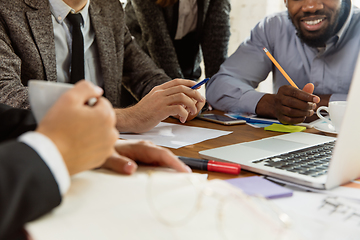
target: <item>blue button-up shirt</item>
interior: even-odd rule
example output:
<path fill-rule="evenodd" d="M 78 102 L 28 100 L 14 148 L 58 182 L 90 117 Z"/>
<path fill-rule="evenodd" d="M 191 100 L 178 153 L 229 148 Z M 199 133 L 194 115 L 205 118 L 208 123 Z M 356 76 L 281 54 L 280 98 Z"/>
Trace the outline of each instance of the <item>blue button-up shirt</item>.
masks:
<path fill-rule="evenodd" d="M 241 44 L 234 54 L 223 63 L 218 73 L 211 78 L 206 89 L 206 98 L 213 107 L 225 111 L 254 113 L 258 102 L 265 94 L 255 90 L 259 83 L 267 78 L 268 74 L 272 71 L 274 92 L 276 93 L 282 85 L 289 84 L 283 76 L 263 51 L 265 46 L 301 90 L 308 83 L 313 83 L 315 87 L 314 94 L 331 94 L 330 101 L 341 100 L 346 100 L 360 47 L 360 11 L 357 7 L 351 6 L 350 14 L 341 30 L 329 40 L 324 48 L 312 48 L 302 42 L 296 35 L 296 30 L 289 18 L 287 12 L 278 13 L 267 17 L 260 22 L 252 29 L 250 37 Z"/>
<path fill-rule="evenodd" d="M 66 18 L 69 13 L 73 13 L 76 11 L 60 0 L 49 0 L 51 9 L 54 33 L 56 57 L 57 73 L 57 78 L 58 82 L 70 82 L 71 61 L 72 43 L 71 25 Z M 103 82 L 97 48 L 95 38 L 95 33 L 91 26 L 89 12 L 89 8 L 90 0 L 88 1 L 84 8 L 79 13 L 83 16 L 84 23 L 81 29 L 84 37 L 85 77 L 86 80 L 90 81 L 96 85 L 103 87 Z"/>

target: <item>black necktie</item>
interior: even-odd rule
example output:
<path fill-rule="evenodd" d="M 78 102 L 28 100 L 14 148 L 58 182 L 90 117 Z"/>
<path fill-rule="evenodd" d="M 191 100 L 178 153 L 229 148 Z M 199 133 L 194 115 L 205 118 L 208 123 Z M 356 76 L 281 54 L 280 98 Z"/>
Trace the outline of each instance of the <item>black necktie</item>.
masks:
<path fill-rule="evenodd" d="M 84 69 L 84 43 L 83 36 L 81 30 L 81 26 L 83 23 L 83 19 L 81 15 L 82 14 L 73 14 L 69 13 L 67 16 L 68 21 L 69 20 L 72 25 L 72 51 L 71 68 L 71 72 L 70 83 L 71 83 L 75 84 L 76 82 L 85 78 Z"/>

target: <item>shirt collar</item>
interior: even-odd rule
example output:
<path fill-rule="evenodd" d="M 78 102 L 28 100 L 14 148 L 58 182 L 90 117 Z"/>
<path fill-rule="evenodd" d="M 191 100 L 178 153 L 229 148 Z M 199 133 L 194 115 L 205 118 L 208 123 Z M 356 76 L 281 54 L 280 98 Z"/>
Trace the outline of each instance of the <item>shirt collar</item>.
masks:
<path fill-rule="evenodd" d="M 61 0 L 49 0 L 50 4 L 50 8 L 53 15 L 58 23 L 61 24 L 69 13 L 75 13 L 75 10 L 69 6 Z M 83 9 L 78 12 L 81 13 L 81 14 L 84 20 L 84 24 L 86 24 L 86 19 L 88 19 L 89 9 L 90 0 L 88 0 L 86 4 Z"/>
<path fill-rule="evenodd" d="M 318 54 L 322 54 L 333 46 L 337 46 L 341 39 L 344 35 L 350 24 L 352 18 L 353 12 L 353 5 L 351 1 L 351 3 L 350 10 L 346 20 L 341 29 L 333 36 L 328 40 L 325 47 L 323 47 L 317 48 L 317 52 Z"/>
<path fill-rule="evenodd" d="M 351 2 L 350 11 L 344 24 L 341 29 L 337 32 L 336 36 L 338 37 L 338 41 L 336 42 L 340 42 L 339 41 L 343 36 L 345 32 L 348 28 L 350 24 L 353 14 L 353 4 L 351 0 Z"/>

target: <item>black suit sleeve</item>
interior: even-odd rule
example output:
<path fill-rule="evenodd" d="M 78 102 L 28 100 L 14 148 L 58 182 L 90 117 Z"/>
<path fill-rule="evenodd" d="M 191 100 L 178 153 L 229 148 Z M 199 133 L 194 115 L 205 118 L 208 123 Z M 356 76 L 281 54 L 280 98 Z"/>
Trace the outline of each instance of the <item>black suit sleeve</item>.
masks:
<path fill-rule="evenodd" d="M 0 104 L 0 142 L 18 137 L 20 135 L 25 132 L 35 130 L 36 126 L 37 126 L 36 121 L 31 111 L 22 109 L 13 108 L 4 104 Z"/>
<path fill-rule="evenodd" d="M 59 205 L 61 201 L 61 197 L 58 186 L 51 172 L 45 163 L 32 148 L 23 143 L 12 141 L 0 144 L 0 240 L 7 239 L 14 239 L 14 235 L 20 231 L 25 223 L 35 219 L 48 212 L 55 207 Z"/>

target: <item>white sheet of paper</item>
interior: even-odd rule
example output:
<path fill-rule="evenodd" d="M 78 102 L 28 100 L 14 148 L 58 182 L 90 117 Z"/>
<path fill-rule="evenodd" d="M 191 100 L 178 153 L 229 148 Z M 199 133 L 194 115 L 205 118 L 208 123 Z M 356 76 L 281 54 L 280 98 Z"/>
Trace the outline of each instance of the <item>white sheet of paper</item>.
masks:
<path fill-rule="evenodd" d="M 296 231 L 301 232 L 307 240 L 352 240 L 359 239 L 360 233 L 360 204 L 343 198 L 325 194 L 297 191 L 296 190 L 291 198 L 281 198 L 272 200 L 277 206 L 288 214 L 292 220 Z M 336 207 L 338 203 L 340 205 Z M 332 203 L 337 203 L 333 205 Z"/>
<path fill-rule="evenodd" d="M 293 189 L 296 188 L 296 190 L 305 190 L 313 192 L 321 193 L 340 197 L 347 198 L 360 201 L 360 189 L 356 188 L 347 187 L 343 186 L 339 186 L 335 188 L 328 190 L 323 190 L 311 188 L 304 186 L 298 184 L 292 183 L 275 178 L 271 177 L 267 177 L 267 179 L 283 184 L 285 184 L 285 186 L 288 186 Z M 352 182 L 356 182 L 356 180 Z"/>
<path fill-rule="evenodd" d="M 194 174 L 167 172 L 157 170 L 150 173 L 142 167 L 137 172 L 130 176 L 118 174 L 102 170 L 83 172 L 72 177 L 72 184 L 61 205 L 48 214 L 37 220 L 27 224 L 26 228 L 33 240 L 111 240 L 118 239 L 195 240 L 201 239 L 216 240 L 236 240 L 240 239 L 295 240 L 303 239 L 295 236 L 290 230 L 279 228 L 276 218 L 269 218 L 263 211 L 263 205 L 257 205 L 243 194 L 240 190 L 221 180 L 215 180 L 207 181 L 202 175 Z M 283 238 L 278 238 L 277 234 L 283 234 Z M 166 222 L 159 221 L 166 218 Z"/>
<path fill-rule="evenodd" d="M 177 149 L 189 145 L 195 144 L 206 140 L 215 138 L 226 135 L 232 133 L 232 131 L 224 131 L 212 129 L 186 126 L 178 124 L 174 124 L 161 122 L 155 127 L 151 130 L 147 132 L 139 134 L 131 133 L 120 133 L 120 138 L 126 139 L 147 140 L 151 141 L 157 145 Z"/>

